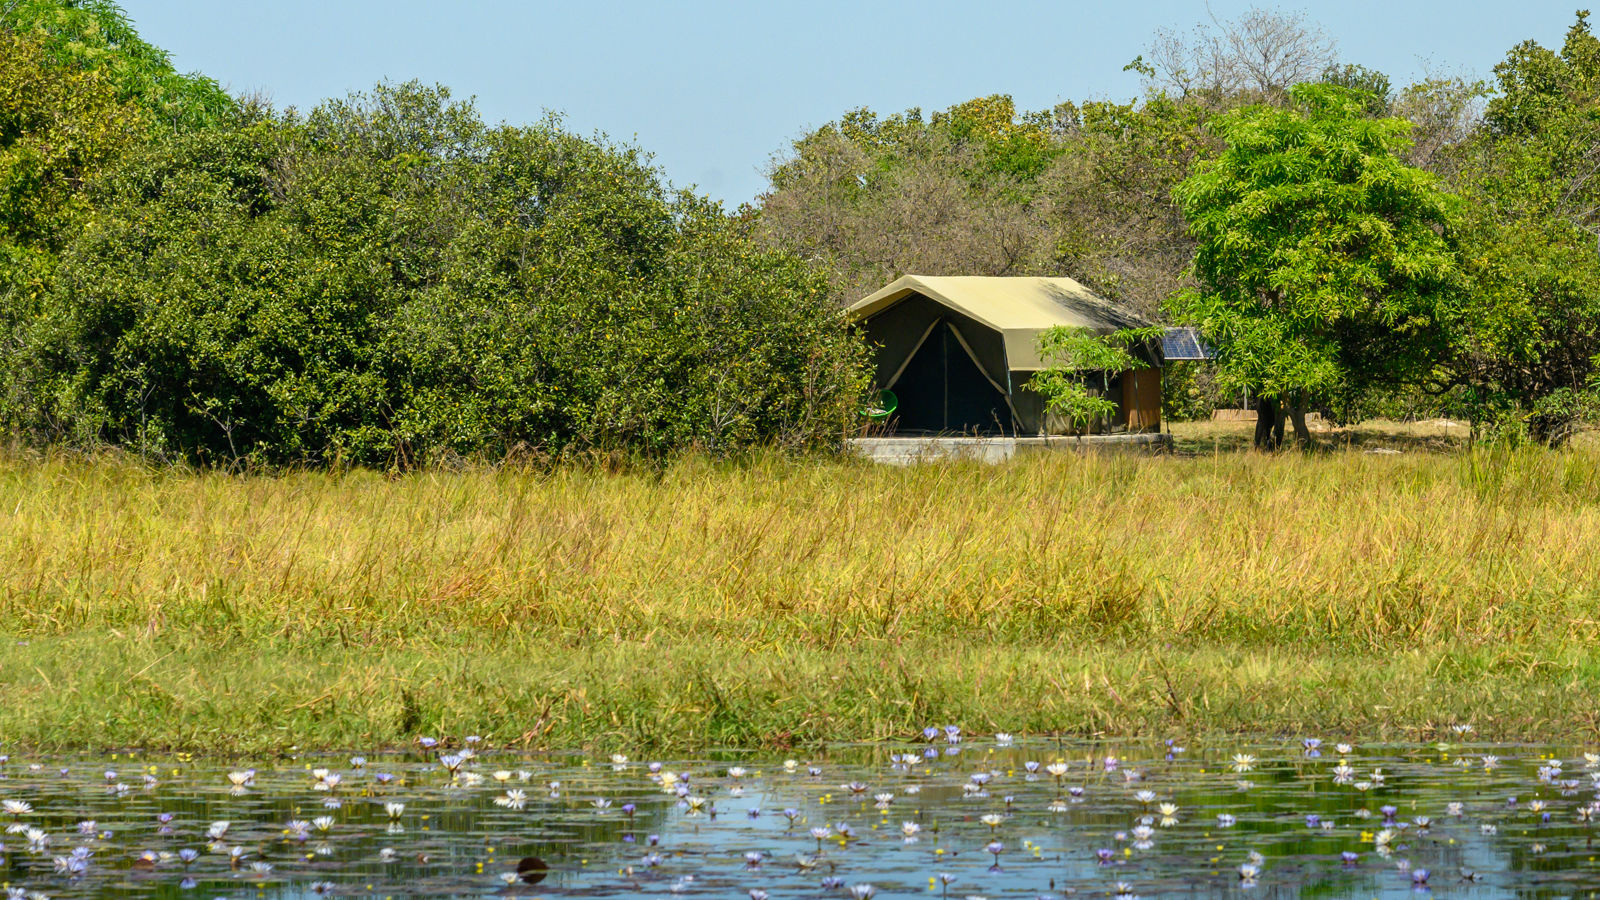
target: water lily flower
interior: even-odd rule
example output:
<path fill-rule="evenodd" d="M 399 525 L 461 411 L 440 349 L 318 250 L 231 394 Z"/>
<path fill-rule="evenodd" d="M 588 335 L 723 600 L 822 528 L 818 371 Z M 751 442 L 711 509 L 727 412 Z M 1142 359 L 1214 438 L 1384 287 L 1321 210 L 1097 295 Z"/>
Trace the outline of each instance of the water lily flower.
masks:
<path fill-rule="evenodd" d="M 515 788 L 507 790 L 503 796 L 495 798 L 493 802 L 497 805 L 506 808 L 521 810 L 525 808 L 527 796 L 525 791 Z"/>
<path fill-rule="evenodd" d="M 1004 851 L 1004 845 L 998 841 L 992 841 L 985 846 L 984 851 L 990 853 L 994 858 L 994 865 L 997 869 L 999 862 L 999 855 Z"/>
<path fill-rule="evenodd" d="M 989 826 L 993 830 L 997 829 L 1004 821 L 1004 817 L 997 814 L 987 814 L 980 817 L 979 821 Z"/>
<path fill-rule="evenodd" d="M 1238 753 L 1233 756 L 1233 763 L 1232 767 L 1235 772 L 1242 773 L 1247 772 L 1252 770 L 1257 760 L 1256 756 L 1246 753 Z"/>
<path fill-rule="evenodd" d="M 850 894 L 853 900 L 870 900 L 876 893 L 876 888 L 869 883 L 857 883 L 851 885 L 849 889 Z"/>

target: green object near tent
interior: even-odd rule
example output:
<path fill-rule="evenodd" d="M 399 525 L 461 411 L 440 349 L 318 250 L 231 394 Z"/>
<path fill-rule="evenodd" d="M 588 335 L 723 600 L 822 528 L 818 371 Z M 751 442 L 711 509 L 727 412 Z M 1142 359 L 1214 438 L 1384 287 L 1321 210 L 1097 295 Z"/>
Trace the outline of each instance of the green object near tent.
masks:
<path fill-rule="evenodd" d="M 881 421 L 886 419 L 898 409 L 898 399 L 892 391 L 886 389 L 879 392 L 875 400 L 862 410 L 862 415 L 875 421 Z"/>

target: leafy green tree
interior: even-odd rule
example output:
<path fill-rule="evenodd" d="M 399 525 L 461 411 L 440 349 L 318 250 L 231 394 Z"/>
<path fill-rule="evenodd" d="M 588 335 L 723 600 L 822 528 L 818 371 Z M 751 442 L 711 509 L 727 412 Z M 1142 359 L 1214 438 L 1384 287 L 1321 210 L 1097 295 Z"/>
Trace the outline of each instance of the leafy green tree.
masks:
<path fill-rule="evenodd" d="M 1459 297 L 1459 269 L 1446 230 L 1452 205 L 1435 178 L 1400 161 L 1411 125 L 1403 120 L 1368 118 L 1364 94 L 1336 86 L 1303 84 L 1290 90 L 1290 108 L 1248 107 L 1212 122 L 1228 148 L 1214 160 L 1202 161 L 1174 192 L 1198 246 L 1192 269 L 1199 287 L 1176 295 L 1170 307 L 1177 320 L 1199 326 L 1218 349 L 1219 374 L 1230 388 L 1247 388 L 1263 400 L 1256 435 L 1257 446 L 1274 448 L 1282 439 L 1282 410 L 1287 406 L 1299 443 L 1310 442 L 1303 415 L 1313 401 L 1350 404 L 1374 387 L 1425 381 L 1448 355 Z"/>
<path fill-rule="evenodd" d="M 1518 44 L 1495 69 L 1498 91 L 1487 107 L 1482 129 L 1452 156 L 1456 188 L 1467 198 L 1459 231 L 1470 288 L 1454 374 L 1479 425 L 1502 431 L 1508 428 L 1554 446 L 1600 415 L 1600 391 L 1595 383 L 1600 345 L 1600 259 L 1594 240 L 1600 224 L 1600 185 L 1596 185 L 1594 149 L 1600 142 L 1600 40 L 1593 36 L 1586 13 L 1580 12 L 1558 52 L 1529 41 Z"/>
<path fill-rule="evenodd" d="M 75 233 L 86 205 L 82 189 L 143 135 L 144 123 L 140 109 L 118 99 L 116 90 L 101 73 L 54 66 L 39 40 L 0 28 L 0 426 L 18 403 L 6 393 L 20 388 L 13 376 L 22 341 L 21 332 L 37 315 L 39 299 L 53 273 L 59 250 Z"/>
<path fill-rule="evenodd" d="M 604 452 L 657 456 L 696 446 L 720 453 L 773 443 L 795 446 L 834 443 L 853 421 L 862 388 L 862 348 L 848 335 L 819 275 L 790 255 L 761 249 L 713 204 L 668 192 L 639 150 L 579 139 L 551 120 L 527 128 L 487 127 L 470 105 L 452 101 L 444 90 L 407 84 L 324 104 L 303 118 L 256 111 L 225 127 L 170 133 L 153 141 L 92 189 L 93 220 L 65 251 L 25 348 L 22 375 L 34 404 L 21 413 L 34 440 L 127 446 L 152 455 L 205 462 L 346 463 L 403 467 L 451 456 Z"/>
<path fill-rule="evenodd" d="M 74 239 L 85 222 L 86 188 L 140 142 L 165 130 L 205 128 L 234 114 L 234 102 L 209 79 L 177 74 L 166 55 L 140 39 L 119 7 L 108 0 L 6 0 L 0 3 L 0 425 L 16 427 L 30 387 L 17 369 L 27 327 L 40 315 L 39 305 L 63 247 Z"/>
<path fill-rule="evenodd" d="M 1390 78 L 1382 72 L 1357 64 L 1346 63 L 1338 65 L 1330 65 L 1322 73 L 1321 82 L 1348 88 L 1365 96 L 1367 114 L 1375 116 L 1387 115 L 1391 106 L 1392 94 Z"/>
<path fill-rule="evenodd" d="M 185 129 L 208 127 L 225 119 L 234 110 L 235 102 L 214 80 L 201 75 L 179 73 L 172 65 L 169 54 L 141 39 L 124 10 L 114 0 L 5 0 L 0 7 L 0 29 L 38 41 L 51 64 L 78 72 L 96 72 L 115 88 L 117 100 L 136 104 L 148 114 L 143 119 L 152 126 Z"/>

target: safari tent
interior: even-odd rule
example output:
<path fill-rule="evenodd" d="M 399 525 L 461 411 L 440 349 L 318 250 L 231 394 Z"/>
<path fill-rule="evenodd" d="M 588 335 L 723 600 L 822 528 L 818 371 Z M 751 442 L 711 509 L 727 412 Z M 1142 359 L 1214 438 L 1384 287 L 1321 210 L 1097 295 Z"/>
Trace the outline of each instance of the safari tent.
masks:
<path fill-rule="evenodd" d="M 849 320 L 862 331 L 875 355 L 875 387 L 892 392 L 898 405 L 884 422 L 892 433 L 1032 436 L 1070 433 L 1070 423 L 1046 412 L 1042 397 L 1027 387 L 1030 376 L 1046 366 L 1037 353 L 1040 334 L 1055 326 L 1084 326 L 1099 334 L 1149 324 L 1099 297 L 1071 278 L 1032 277 L 941 277 L 906 275 L 848 308 Z M 1160 432 L 1161 346 L 1158 341 L 1132 350 L 1151 365 L 1147 369 L 1090 374 L 1088 384 L 1118 405 L 1116 414 L 1090 428 L 1095 432 Z"/>

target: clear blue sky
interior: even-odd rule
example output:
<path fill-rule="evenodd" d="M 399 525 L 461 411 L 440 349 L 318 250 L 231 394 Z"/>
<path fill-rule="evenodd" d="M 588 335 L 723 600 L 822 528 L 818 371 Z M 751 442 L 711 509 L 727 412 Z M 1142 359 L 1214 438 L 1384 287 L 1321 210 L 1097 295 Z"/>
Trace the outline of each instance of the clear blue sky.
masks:
<path fill-rule="evenodd" d="M 752 0 L 707 2 L 520 2 L 516 0 L 269 0 L 122 0 L 145 39 L 171 51 L 179 68 L 207 73 L 235 92 L 261 91 L 280 106 L 310 107 L 323 98 L 365 88 L 382 79 L 417 79 L 449 85 L 459 96 L 475 96 L 486 119 L 522 123 L 558 110 L 579 133 L 601 131 L 649 150 L 670 179 L 736 205 L 763 190 L 765 163 L 801 133 L 862 105 L 886 113 L 917 105 L 930 112 L 976 96 L 1009 92 L 1024 109 L 1046 109 L 1063 100 L 1130 99 L 1140 91 L 1137 76 L 1121 71 L 1161 26 L 1187 29 L 1208 16 L 1205 3 L 1147 0 L 1143 2 L 912 2 Z M 1349 0 L 1335 4 L 1256 4 L 1286 11 L 1303 10 L 1337 42 L 1343 58 L 1385 71 L 1398 86 L 1432 70 L 1486 77 L 1514 43 L 1528 38 L 1557 47 L 1581 0 L 1479 0 Z M 1211 14 L 1225 21 L 1250 7 L 1250 2 L 1212 0 Z"/>

